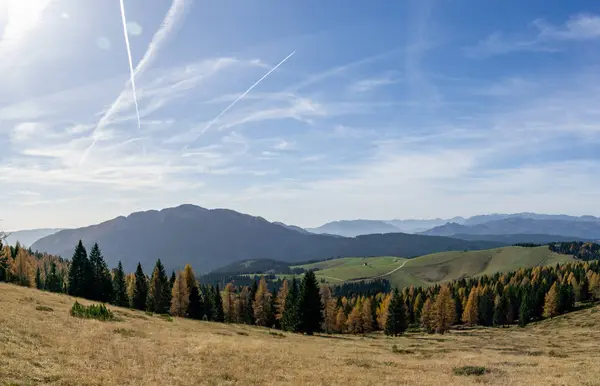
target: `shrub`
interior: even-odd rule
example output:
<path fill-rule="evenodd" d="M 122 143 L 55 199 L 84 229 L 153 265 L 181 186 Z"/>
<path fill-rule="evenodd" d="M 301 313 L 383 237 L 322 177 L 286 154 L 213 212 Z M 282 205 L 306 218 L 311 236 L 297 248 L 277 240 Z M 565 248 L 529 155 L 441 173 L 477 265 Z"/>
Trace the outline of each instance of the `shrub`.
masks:
<path fill-rule="evenodd" d="M 469 376 L 472 375 L 478 376 L 483 375 L 489 371 L 485 367 L 481 366 L 464 366 L 462 367 L 456 367 L 453 371 L 455 375 Z"/>
<path fill-rule="evenodd" d="M 93 304 L 89 306 L 85 306 L 75 301 L 71 309 L 70 314 L 75 317 L 83 318 L 88 319 L 94 319 L 104 321 L 108 321 L 115 320 L 115 315 L 102 304 L 98 305 Z"/>

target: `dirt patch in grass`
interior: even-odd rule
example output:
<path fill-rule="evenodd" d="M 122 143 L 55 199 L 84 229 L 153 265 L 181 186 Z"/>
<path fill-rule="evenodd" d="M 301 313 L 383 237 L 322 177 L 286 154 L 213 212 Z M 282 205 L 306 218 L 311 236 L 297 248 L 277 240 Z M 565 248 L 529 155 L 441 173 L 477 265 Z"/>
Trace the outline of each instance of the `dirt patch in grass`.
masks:
<path fill-rule="evenodd" d="M 53 308 L 46 306 L 38 306 L 37 305 L 36 310 L 40 311 L 49 312 L 53 312 L 54 310 Z"/>
<path fill-rule="evenodd" d="M 355 366 L 363 368 L 368 368 L 366 369 L 373 367 L 373 365 L 371 361 L 359 359 L 351 358 L 352 359 L 347 359 L 344 364 L 351 366 Z"/>
<path fill-rule="evenodd" d="M 411 354 L 415 354 L 415 351 L 406 349 L 402 349 L 397 346 L 398 345 L 393 345 L 391 349 L 391 350 L 393 353 L 402 354 L 406 354 L 404 355 Z"/>
<path fill-rule="evenodd" d="M 140 337 L 142 338 L 146 336 L 142 331 L 138 331 L 131 329 L 121 328 L 119 328 L 112 331 L 116 334 L 117 334 L 121 335 L 125 337 Z"/>

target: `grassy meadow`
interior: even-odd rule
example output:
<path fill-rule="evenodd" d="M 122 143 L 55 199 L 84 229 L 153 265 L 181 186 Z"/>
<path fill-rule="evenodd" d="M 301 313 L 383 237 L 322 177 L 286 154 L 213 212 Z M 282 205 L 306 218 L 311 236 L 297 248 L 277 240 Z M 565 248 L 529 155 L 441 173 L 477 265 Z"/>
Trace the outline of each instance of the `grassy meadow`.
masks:
<path fill-rule="evenodd" d="M 414 286 L 427 286 L 465 277 L 473 277 L 485 274 L 491 274 L 516 270 L 522 267 L 530 267 L 570 262 L 574 260 L 571 256 L 558 254 L 550 251 L 546 246 L 530 248 L 510 246 L 496 249 L 477 251 L 456 251 L 431 254 L 409 259 L 395 257 L 343 258 L 296 266 L 305 269 L 320 269 L 315 272 L 318 279 L 322 279 L 332 284 L 339 284 L 339 282 L 382 277 L 399 287 Z"/>
<path fill-rule="evenodd" d="M 444 335 L 430 335 L 414 332 L 395 338 L 376 333 L 363 336 L 335 335 L 304 336 L 244 325 L 230 325 L 165 317 L 109 306 L 119 320 L 108 322 L 71 317 L 69 311 L 75 299 L 71 297 L 0 283 L 0 385 L 260 385 L 449 385 L 487 384 L 502 385 L 598 385 L 600 378 L 600 351 L 597 344 L 600 333 L 600 306 L 579 311 L 519 328 L 480 328 L 451 331 Z M 78 299 L 85 306 L 89 301 Z"/>

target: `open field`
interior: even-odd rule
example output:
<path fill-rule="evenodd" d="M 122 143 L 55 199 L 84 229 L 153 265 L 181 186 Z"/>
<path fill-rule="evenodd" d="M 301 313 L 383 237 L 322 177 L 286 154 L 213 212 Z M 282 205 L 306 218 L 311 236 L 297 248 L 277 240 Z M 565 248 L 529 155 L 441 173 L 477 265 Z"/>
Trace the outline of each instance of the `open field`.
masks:
<path fill-rule="evenodd" d="M 393 339 L 379 334 L 363 336 L 302 336 L 256 327 L 210 323 L 177 318 L 170 321 L 161 317 L 115 307 L 110 307 L 122 320 L 115 322 L 103 322 L 73 318 L 68 314 L 74 298 L 0 283 L 0 385 L 29 385 L 40 384 L 63 385 L 246 385 L 250 384 L 285 385 L 350 385 L 395 385 L 399 384 L 456 385 L 480 384 L 515 385 L 598 385 L 600 377 L 600 353 L 597 342 L 600 331 L 600 307 L 595 307 L 520 328 L 490 329 L 482 328 L 452 332 L 442 335 L 411 334 Z M 455 375 L 455 369 L 464 366 L 483 366 L 483 375 Z"/>
<path fill-rule="evenodd" d="M 444 252 L 417 257 L 408 260 L 396 257 L 344 258 L 297 266 L 306 269 L 320 269 L 315 272 L 318 278 L 323 279 L 333 284 L 348 281 L 378 277 L 384 277 L 394 285 L 401 287 L 412 285 L 418 286 L 435 284 L 464 277 L 471 277 L 486 274 L 516 270 L 522 267 L 530 267 L 540 265 L 551 265 L 573 261 L 571 256 L 558 254 L 550 251 L 546 246 L 533 248 L 515 247 L 507 247 L 489 250 L 464 252 L 460 251 Z"/>

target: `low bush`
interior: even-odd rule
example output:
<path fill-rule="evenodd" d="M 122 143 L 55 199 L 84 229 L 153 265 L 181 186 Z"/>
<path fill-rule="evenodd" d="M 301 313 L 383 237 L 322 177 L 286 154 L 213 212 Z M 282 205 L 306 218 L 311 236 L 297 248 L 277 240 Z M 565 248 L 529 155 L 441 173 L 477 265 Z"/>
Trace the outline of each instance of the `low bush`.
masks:
<path fill-rule="evenodd" d="M 85 306 L 75 301 L 72 307 L 70 312 L 71 316 L 88 319 L 94 319 L 104 321 L 110 321 L 115 320 L 115 315 L 102 304 L 98 305 L 93 304 L 89 306 Z"/>
<path fill-rule="evenodd" d="M 461 367 L 456 367 L 453 371 L 455 375 L 468 376 L 474 375 L 477 376 L 483 375 L 488 372 L 490 371 L 485 368 L 486 367 L 480 366 L 465 366 Z"/>

